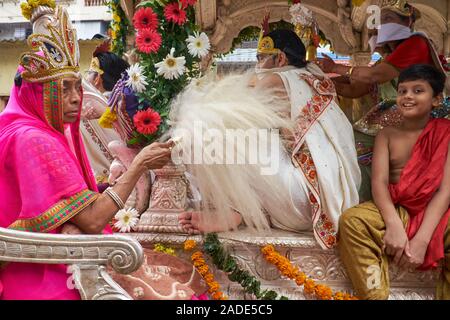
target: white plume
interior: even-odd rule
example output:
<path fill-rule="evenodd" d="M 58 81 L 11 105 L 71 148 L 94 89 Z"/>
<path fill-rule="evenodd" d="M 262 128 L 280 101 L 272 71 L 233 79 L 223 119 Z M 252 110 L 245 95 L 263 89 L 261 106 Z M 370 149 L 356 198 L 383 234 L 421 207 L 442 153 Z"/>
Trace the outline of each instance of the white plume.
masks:
<path fill-rule="evenodd" d="M 205 81 L 195 81 L 177 98 L 172 107 L 170 118 L 172 129 L 171 137 L 180 137 L 178 146 L 184 156 L 194 153 L 196 148 L 201 146 L 203 137 L 194 135 L 195 127 L 201 123 L 204 129 L 216 129 L 215 134 L 211 136 L 208 145 L 223 146 L 223 158 L 226 159 L 227 151 L 219 132 L 225 140 L 227 129 L 244 129 L 240 132 L 234 132 L 238 138 L 245 139 L 246 134 L 243 130 L 254 129 L 272 129 L 286 128 L 292 131 L 293 125 L 286 110 L 290 110 L 289 102 L 280 98 L 273 91 L 257 89 L 248 86 L 251 75 L 232 75 L 220 80 L 210 78 Z M 287 213 L 291 199 L 290 194 L 277 175 L 261 175 L 261 168 L 269 166 L 261 161 L 249 165 L 252 155 L 258 154 L 259 146 L 270 145 L 270 136 L 258 136 L 258 143 L 247 143 L 246 151 L 233 143 L 231 150 L 238 156 L 245 160 L 245 164 L 207 164 L 215 160 L 211 152 L 203 152 L 203 162 L 195 164 L 185 163 L 188 172 L 194 176 L 202 198 L 203 216 L 210 223 L 219 224 L 225 227 L 230 227 L 230 216 L 234 209 L 240 213 L 246 226 L 256 231 L 266 231 L 271 228 L 266 214 L 277 211 L 278 215 Z M 280 138 L 280 144 L 269 148 L 274 161 L 278 162 L 280 152 L 286 152 Z"/>

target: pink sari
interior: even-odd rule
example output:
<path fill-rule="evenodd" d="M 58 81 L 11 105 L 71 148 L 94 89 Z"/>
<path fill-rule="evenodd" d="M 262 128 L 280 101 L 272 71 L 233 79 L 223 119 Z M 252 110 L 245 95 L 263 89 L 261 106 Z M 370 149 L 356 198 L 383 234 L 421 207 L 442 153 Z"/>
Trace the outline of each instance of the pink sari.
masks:
<path fill-rule="evenodd" d="M 9 103 L 0 115 L 0 227 L 32 232 L 60 233 L 61 226 L 93 202 L 98 196 L 96 184 L 81 141 L 79 130 L 80 119 L 69 125 L 64 125 L 62 121 L 62 79 L 43 83 L 31 83 L 23 81 L 20 87 L 14 86 L 11 92 Z M 8 263 L 0 272 L 0 288 L 4 287 L 0 299 L 81 299 L 77 289 L 70 289 L 68 285 L 70 276 L 65 265 L 55 265 L 16 263 Z M 64 134 L 64 128 L 69 129 L 69 142 Z"/>

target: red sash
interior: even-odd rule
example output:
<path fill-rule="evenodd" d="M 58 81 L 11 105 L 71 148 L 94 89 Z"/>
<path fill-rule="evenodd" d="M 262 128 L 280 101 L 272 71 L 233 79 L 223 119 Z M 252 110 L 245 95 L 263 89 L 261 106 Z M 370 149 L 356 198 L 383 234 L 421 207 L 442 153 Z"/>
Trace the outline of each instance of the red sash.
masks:
<path fill-rule="evenodd" d="M 399 183 L 390 185 L 389 190 L 394 204 L 404 207 L 409 212 L 409 222 L 407 228 L 407 234 L 409 239 L 413 238 L 421 226 L 427 206 L 440 186 L 443 178 L 444 168 L 446 162 L 450 137 L 450 121 L 443 119 L 432 119 L 427 125 L 420 136 L 413 149 L 411 158 L 406 165 L 401 174 Z M 450 214 L 450 209 L 443 216 L 439 224 L 435 230 L 427 250 L 424 263 L 419 269 L 425 270 L 437 267 L 439 262 L 444 256 L 444 235 Z"/>

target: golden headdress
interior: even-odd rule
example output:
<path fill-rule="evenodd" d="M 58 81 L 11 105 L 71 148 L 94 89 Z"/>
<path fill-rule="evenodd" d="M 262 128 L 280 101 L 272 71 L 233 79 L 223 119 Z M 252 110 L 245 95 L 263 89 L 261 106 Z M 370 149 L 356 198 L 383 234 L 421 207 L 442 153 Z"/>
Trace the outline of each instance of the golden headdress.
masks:
<path fill-rule="evenodd" d="M 394 12 L 402 16 L 411 17 L 414 13 L 416 20 L 420 18 L 420 11 L 419 11 L 414 7 L 409 4 L 406 0 L 383 0 L 382 3 L 382 10 L 389 10 Z"/>
<path fill-rule="evenodd" d="M 97 46 L 93 54 L 93 57 L 91 61 L 89 71 L 92 71 L 96 72 L 101 75 L 105 72 L 101 69 L 100 62 L 97 56 L 101 53 L 105 53 L 110 51 L 110 39 L 107 39 Z"/>
<path fill-rule="evenodd" d="M 20 59 L 20 64 L 27 70 L 22 73 L 22 78 L 30 82 L 46 82 L 60 78 L 70 76 L 79 76 L 79 50 L 76 32 L 72 25 L 66 10 L 58 5 L 55 10 L 45 4 L 42 6 L 37 6 L 33 11 L 31 18 L 33 25 L 34 33 L 28 37 L 28 44 L 33 52 L 23 53 Z M 35 53 L 40 50 L 42 54 Z"/>
<path fill-rule="evenodd" d="M 268 35 L 269 33 L 269 21 L 270 15 L 268 12 L 267 14 L 264 18 L 261 28 L 260 35 L 258 43 L 257 53 L 262 54 L 277 54 L 281 52 L 279 49 L 275 48 L 275 45 L 273 39 Z"/>

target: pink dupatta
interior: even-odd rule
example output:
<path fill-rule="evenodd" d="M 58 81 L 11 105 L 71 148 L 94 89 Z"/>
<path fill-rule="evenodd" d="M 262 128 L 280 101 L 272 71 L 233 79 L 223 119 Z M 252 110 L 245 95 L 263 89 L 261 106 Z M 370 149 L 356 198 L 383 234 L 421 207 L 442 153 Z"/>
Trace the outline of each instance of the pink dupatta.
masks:
<path fill-rule="evenodd" d="M 65 126 L 62 122 L 62 79 L 41 83 L 33 83 L 22 81 L 22 85 L 13 87 L 8 105 L 0 116 L 0 227 L 33 232 L 59 233 L 62 225 L 84 209 L 98 197 L 97 188 L 81 139 L 79 131 L 80 118 L 75 123 Z M 67 266 L 63 265 L 53 265 L 18 263 L 10 263 L 0 271 L 0 283 L 3 287 L 2 299 L 80 299 L 78 291 L 69 288 Z M 63 131 L 68 126 L 70 130 L 70 146 Z M 24 71 L 19 67 L 19 72 Z"/>

